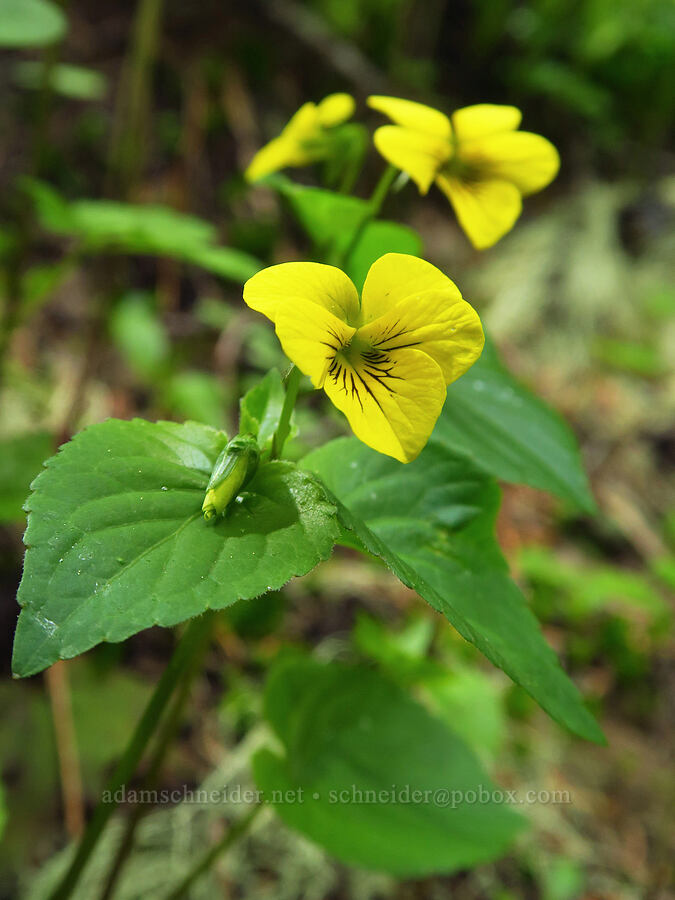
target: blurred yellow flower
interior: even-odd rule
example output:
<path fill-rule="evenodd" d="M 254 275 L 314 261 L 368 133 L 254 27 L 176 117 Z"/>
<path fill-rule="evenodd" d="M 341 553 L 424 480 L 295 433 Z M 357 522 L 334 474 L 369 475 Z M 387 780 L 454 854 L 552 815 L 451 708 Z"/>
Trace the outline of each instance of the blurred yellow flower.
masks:
<path fill-rule="evenodd" d="M 260 149 L 253 158 L 245 173 L 246 181 L 253 182 L 285 167 L 295 167 L 308 165 L 324 158 L 330 154 L 331 146 L 329 130 L 350 118 L 354 112 L 355 102 L 349 94 L 337 93 L 326 97 L 318 104 L 307 102 L 293 116 L 279 136 Z"/>
<path fill-rule="evenodd" d="M 450 117 L 422 104 L 392 97 L 370 96 L 367 104 L 388 116 L 395 124 L 377 128 L 374 137 L 375 145 L 385 159 L 408 174 L 416 183 L 421 193 L 425 195 L 434 181 L 449 199 L 462 227 L 475 247 L 481 249 L 491 246 L 513 227 L 521 211 L 522 197 L 540 190 L 552 181 L 559 169 L 559 156 L 554 146 L 542 136 L 517 130 L 521 120 L 521 113 L 516 107 L 484 104 L 458 109 Z"/>
<path fill-rule="evenodd" d="M 338 268 L 313 262 L 292 262 L 270 267 L 254 275 L 244 286 L 244 302 L 273 321 L 284 352 L 310 378 L 316 388 L 323 388 L 334 405 L 344 413 L 357 437 L 376 450 L 404 462 L 411 462 L 426 445 L 446 398 L 446 386 L 462 375 L 479 357 L 485 340 L 477 312 L 464 300 L 454 283 L 433 265 L 412 255 L 389 253 L 377 260 L 368 271 L 361 298 L 348 276 Z"/>

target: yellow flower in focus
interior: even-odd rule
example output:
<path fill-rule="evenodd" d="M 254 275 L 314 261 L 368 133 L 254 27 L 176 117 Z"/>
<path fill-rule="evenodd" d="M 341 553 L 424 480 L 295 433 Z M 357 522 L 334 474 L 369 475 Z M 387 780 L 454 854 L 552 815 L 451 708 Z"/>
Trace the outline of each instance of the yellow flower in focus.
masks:
<path fill-rule="evenodd" d="M 253 182 L 286 167 L 295 167 L 308 165 L 329 156 L 331 146 L 329 130 L 350 118 L 354 112 L 355 102 L 349 94 L 337 93 L 326 97 L 318 104 L 307 102 L 293 116 L 280 135 L 259 150 L 253 158 L 245 173 L 246 181 Z"/>
<path fill-rule="evenodd" d="M 446 399 L 446 386 L 462 375 L 479 358 L 485 340 L 477 312 L 464 300 L 454 283 L 432 264 L 413 256 L 391 253 L 378 258 L 368 272 L 360 300 L 353 282 L 337 267 L 311 262 L 291 262 L 270 267 L 254 275 L 244 286 L 244 301 L 253 309 L 266 315 L 273 323 L 285 353 L 317 388 L 323 388 L 334 405 L 345 414 L 356 437 L 376 450 L 404 462 L 411 462 L 425 446 Z"/>
<path fill-rule="evenodd" d="M 521 120 L 521 113 L 516 107 L 484 104 L 458 109 L 449 117 L 425 105 L 402 99 L 371 95 L 367 104 L 388 116 L 395 124 L 377 128 L 374 137 L 375 145 L 385 159 L 408 174 L 417 183 L 420 193 L 426 194 L 434 181 L 449 199 L 462 227 L 475 247 L 481 249 L 491 246 L 513 227 L 521 211 L 523 197 L 542 189 L 552 181 L 559 169 L 559 156 L 554 146 L 542 136 L 517 130 Z"/>

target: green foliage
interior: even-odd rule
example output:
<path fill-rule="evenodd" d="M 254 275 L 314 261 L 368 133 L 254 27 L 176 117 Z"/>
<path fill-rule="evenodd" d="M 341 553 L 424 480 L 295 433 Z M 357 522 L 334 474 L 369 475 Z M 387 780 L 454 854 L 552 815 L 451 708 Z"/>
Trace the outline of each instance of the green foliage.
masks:
<path fill-rule="evenodd" d="M 529 692 L 551 716 L 577 734 L 602 743 L 602 733 L 582 703 L 576 689 L 563 672 L 556 657 L 543 639 L 537 622 L 510 576 L 494 536 L 494 522 L 499 503 L 499 490 L 493 481 L 468 460 L 432 440 L 415 462 L 404 465 L 370 450 L 355 439 L 339 439 L 323 446 L 306 457 L 302 465 L 319 475 L 339 502 L 338 513 L 343 526 L 353 533 L 357 545 L 382 558 L 392 571 L 446 617 L 462 635 Z"/>
<path fill-rule="evenodd" d="M 283 591 L 271 591 L 261 596 L 238 602 L 224 610 L 223 615 L 229 624 L 239 637 L 250 640 L 260 639 L 274 632 L 280 626 L 286 606 L 285 597 Z"/>
<path fill-rule="evenodd" d="M 645 342 L 628 341 L 606 337 L 596 339 L 594 350 L 594 354 L 596 358 L 611 368 L 645 377 L 658 377 L 667 374 L 669 368 L 667 364 L 662 358 L 659 347 Z"/>
<path fill-rule="evenodd" d="M 454 663 L 449 669 L 439 666 L 435 673 L 429 673 L 421 683 L 425 696 L 438 717 L 444 720 L 481 758 L 494 759 L 501 748 L 507 724 L 502 697 L 502 692 L 486 674 L 477 668 Z"/>
<path fill-rule="evenodd" d="M 322 189 L 298 184 L 279 174 L 275 174 L 265 179 L 265 183 L 276 189 L 288 203 L 290 209 L 297 221 L 313 242 L 319 254 L 326 254 L 333 250 L 341 252 L 346 250 L 356 229 L 365 221 L 369 214 L 368 204 L 359 198 Z"/>
<path fill-rule="evenodd" d="M 447 663 L 427 656 L 434 626 L 433 621 L 427 617 L 411 619 L 401 629 L 394 631 L 368 616 L 359 615 L 353 634 L 354 641 L 359 650 L 378 663 L 391 679 L 405 686 L 414 686 L 437 716 L 442 719 L 482 757 L 490 757 L 496 753 L 501 743 L 505 725 L 505 719 L 500 688 L 483 672 L 459 662 L 454 658 Z"/>
<path fill-rule="evenodd" d="M 73 262 L 69 260 L 63 260 L 56 263 L 37 264 L 28 269 L 21 280 L 22 304 L 20 312 L 21 318 L 25 319 L 38 310 L 44 303 L 48 302 L 56 289 L 73 270 Z"/>
<path fill-rule="evenodd" d="M 550 106 L 554 116 L 561 113 L 566 121 L 579 121 L 592 129 L 586 139 L 609 150 L 621 145 L 620 137 L 630 134 L 633 141 L 642 143 L 665 135 L 672 121 L 672 105 L 669 101 L 669 88 L 675 69 L 675 51 L 672 36 L 675 25 L 675 13 L 671 0 L 642 0 L 637 7 L 634 0 L 577 0 L 571 17 L 569 4 L 563 0 L 531 0 L 517 4 L 511 0 L 497 4 L 482 0 L 475 5 L 475 17 L 469 42 L 480 40 L 483 45 L 475 63 L 493 65 L 491 76 L 507 82 L 516 105 L 536 98 Z M 643 103 L 648 92 L 650 104 Z"/>
<path fill-rule="evenodd" d="M 525 822 L 507 807 L 491 799 L 495 787 L 473 754 L 451 730 L 416 703 L 399 687 L 370 669 L 291 658 L 279 663 L 271 673 L 265 695 L 265 715 L 283 744 L 284 756 L 265 749 L 254 756 L 254 773 L 258 784 L 281 818 L 345 862 L 406 877 L 449 872 L 501 856 Z M 482 801 L 471 802 L 471 793 L 482 792 Z"/>
<path fill-rule="evenodd" d="M 28 548 L 19 598 L 22 608 L 15 640 L 13 667 L 16 675 L 30 675 L 59 659 L 75 656 L 102 641 L 120 641 L 153 624 L 174 625 L 211 608 L 218 609 L 280 587 L 294 575 L 303 574 L 329 555 L 337 535 L 334 509 L 315 480 L 288 462 L 273 462 L 261 465 L 248 490 L 227 516 L 207 525 L 200 509 L 214 462 L 227 441 L 225 435 L 202 425 L 111 421 L 84 430 L 57 455 L 33 484 L 26 540 Z"/>
<path fill-rule="evenodd" d="M 358 238 L 354 243 L 346 259 L 345 268 L 358 289 L 361 290 L 369 269 L 374 262 L 381 256 L 390 252 L 403 253 L 416 256 L 421 256 L 423 251 L 423 245 L 420 237 L 412 228 L 389 221 L 377 220 L 366 224 Z"/>
<path fill-rule="evenodd" d="M 179 213 L 169 207 L 154 205 L 138 205 L 102 200 L 80 200 L 68 202 L 49 186 L 34 179 L 24 178 L 22 184 L 34 203 L 38 219 L 42 227 L 49 231 L 78 238 L 82 243 L 81 251 L 87 253 L 110 252 L 166 256 L 199 266 L 230 280 L 242 282 L 252 276 L 262 266 L 257 260 L 239 250 L 216 245 L 217 232 L 213 225 L 195 217 Z"/>
<path fill-rule="evenodd" d="M 433 435 L 434 439 L 451 449 L 465 451 L 481 469 L 504 481 L 527 484 L 551 492 L 588 512 L 594 512 L 595 506 L 581 462 L 577 443 L 569 427 L 560 416 L 515 379 L 502 364 L 493 345 L 488 341 L 481 357 L 463 377 L 449 387 L 447 400 Z"/>
<path fill-rule="evenodd" d="M 585 877 L 583 868 L 578 860 L 561 857 L 550 861 L 548 865 L 540 867 L 540 878 L 542 893 L 542 900 L 574 900 L 584 893 Z"/>
<path fill-rule="evenodd" d="M 631 688 L 629 697 L 643 707 L 651 702 L 645 690 L 649 668 L 649 653 L 665 645 L 672 630 L 672 612 L 666 600 L 666 593 L 673 585 L 659 585 L 657 570 L 654 575 L 584 560 L 568 561 L 544 547 L 529 546 L 521 549 L 518 559 L 519 570 L 530 585 L 534 609 L 549 622 L 564 623 L 565 651 L 568 658 L 577 665 L 587 665 L 600 658 L 619 680 Z"/>
<path fill-rule="evenodd" d="M 165 370 L 170 354 L 170 343 L 166 332 L 153 306 L 151 297 L 145 294 L 134 292 L 127 295 L 115 305 L 109 320 L 109 326 L 112 338 L 133 372 L 145 380 L 153 381 Z"/>
<path fill-rule="evenodd" d="M 41 90 L 46 85 L 55 92 L 70 99 L 85 100 L 100 100 L 104 98 L 107 91 L 106 79 L 101 73 L 89 68 L 62 63 L 51 66 L 47 66 L 43 63 L 30 60 L 25 60 L 18 63 L 13 70 L 14 79 L 18 85 L 26 89 L 35 90 Z"/>
<path fill-rule="evenodd" d="M 13 48 L 32 47 L 39 47 L 59 41 L 65 34 L 67 29 L 67 21 L 61 9 L 54 3 L 47 0 L 0 0 L 0 46 Z"/>
<path fill-rule="evenodd" d="M 258 384 L 246 393 L 240 402 L 240 416 L 239 429 L 240 433 L 249 433 L 254 435 L 262 452 L 269 452 L 284 403 L 285 392 L 281 377 L 277 369 L 271 369 Z"/>
<path fill-rule="evenodd" d="M 0 440 L 0 523 L 21 521 L 24 517 L 23 507 L 31 482 L 40 471 L 44 460 L 53 452 L 53 440 L 51 435 L 41 431 Z"/>
<path fill-rule="evenodd" d="M 278 174 L 267 178 L 267 183 L 278 190 L 288 202 L 291 210 L 301 226 L 312 240 L 318 253 L 330 260 L 344 256 L 344 269 L 360 290 L 368 270 L 374 261 L 387 252 L 396 252 L 420 255 L 422 251 L 422 241 L 414 230 L 398 223 L 386 221 L 369 221 L 372 214 L 370 204 L 359 198 L 322 189 L 297 184 Z"/>
<path fill-rule="evenodd" d="M 392 678 L 406 681 L 414 681 L 436 667 L 426 657 L 433 635 L 434 623 L 431 618 L 423 617 L 411 619 L 401 628 L 395 631 L 386 627 L 380 622 L 361 612 L 357 618 L 352 637 L 357 648 L 380 665 Z"/>
<path fill-rule="evenodd" d="M 174 373 L 167 382 L 162 392 L 163 399 L 168 408 L 179 418 L 198 421 L 222 430 L 225 424 L 224 406 L 226 397 L 225 385 L 210 372 L 183 370 Z"/>
<path fill-rule="evenodd" d="M 518 558 L 518 565 L 524 576 L 540 589 L 558 592 L 558 603 L 549 602 L 546 606 L 549 613 L 564 612 L 566 618 L 582 620 L 589 615 L 600 612 L 618 611 L 625 615 L 633 614 L 637 617 L 645 617 L 650 624 L 667 623 L 670 617 L 668 604 L 648 576 L 613 566 L 597 564 L 589 565 L 579 561 L 572 564 L 561 559 L 548 548 L 541 546 L 531 546 L 521 549 Z"/>

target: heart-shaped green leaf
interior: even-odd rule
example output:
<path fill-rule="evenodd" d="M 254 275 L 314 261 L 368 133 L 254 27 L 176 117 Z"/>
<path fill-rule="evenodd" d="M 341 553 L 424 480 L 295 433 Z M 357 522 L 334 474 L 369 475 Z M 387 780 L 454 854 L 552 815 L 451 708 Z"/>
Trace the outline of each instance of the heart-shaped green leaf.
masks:
<path fill-rule="evenodd" d="M 552 717 L 582 737 L 603 742 L 603 735 L 543 637 L 538 624 L 512 579 L 495 539 L 494 522 L 499 503 L 498 486 L 467 459 L 432 441 L 413 463 L 405 465 L 375 452 L 354 439 L 337 439 L 304 458 L 303 466 L 318 474 L 340 503 L 339 519 L 368 551 L 383 559 L 396 576 L 446 616 L 456 629 L 515 681 L 523 686 Z"/>
<path fill-rule="evenodd" d="M 550 492 L 591 513 L 596 509 L 581 461 L 575 436 L 560 415 L 513 377 L 500 361 L 493 345 L 488 341 L 480 359 L 457 381 L 449 387 L 447 400 L 434 432 L 434 438 L 451 449 L 464 451 L 485 471 L 504 481 L 527 484 Z"/>
<path fill-rule="evenodd" d="M 200 507 L 214 462 L 226 441 L 225 434 L 201 425 L 110 420 L 82 431 L 56 455 L 33 483 L 25 541 L 28 547 L 18 599 L 22 608 L 15 639 L 13 669 L 17 675 L 32 675 L 59 659 L 72 657 L 103 641 L 120 641 L 153 624 L 170 626 L 194 616 L 279 588 L 294 575 L 304 574 L 330 554 L 337 532 L 334 507 L 316 479 L 287 462 L 276 461 L 261 465 L 245 492 L 216 523 L 205 523 Z"/>
<path fill-rule="evenodd" d="M 285 756 L 262 749 L 253 760 L 256 782 L 284 821 L 314 840 L 342 861 L 406 877 L 449 872 L 500 857 L 525 822 L 499 800 L 500 790 L 492 783 L 474 754 L 448 727 L 411 699 L 402 689 L 371 669 L 336 664 L 322 665 L 309 659 L 287 659 L 276 666 L 266 688 L 265 713 L 284 746 Z"/>

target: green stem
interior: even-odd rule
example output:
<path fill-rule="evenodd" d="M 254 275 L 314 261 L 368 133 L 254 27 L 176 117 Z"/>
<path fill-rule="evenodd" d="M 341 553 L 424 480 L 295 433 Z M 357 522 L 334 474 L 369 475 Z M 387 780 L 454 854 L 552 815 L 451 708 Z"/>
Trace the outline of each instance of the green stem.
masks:
<path fill-rule="evenodd" d="M 216 859 L 238 840 L 248 829 L 253 821 L 263 808 L 263 804 L 258 804 L 251 811 L 232 824 L 221 840 L 212 846 L 197 862 L 177 887 L 167 896 L 166 900 L 178 900 L 183 897 L 198 878 L 212 866 Z"/>
<path fill-rule="evenodd" d="M 117 180 L 120 191 L 125 198 L 129 194 L 143 168 L 146 156 L 147 128 L 151 98 L 151 85 L 152 67 L 155 62 L 160 33 L 163 0 L 138 0 L 134 18 L 131 47 L 124 65 L 115 112 L 110 155 L 110 172 Z M 108 184 L 109 189 L 115 186 Z"/>
<path fill-rule="evenodd" d="M 188 668 L 193 657 L 211 630 L 211 613 L 194 619 L 189 623 L 172 656 L 106 788 L 111 802 L 100 801 L 82 837 L 75 855 L 69 867 L 49 896 L 48 900 L 67 900 L 71 895 L 109 819 L 118 805 L 115 796 L 129 781 L 135 770 L 177 685 Z"/>
<path fill-rule="evenodd" d="M 11 249 L 6 263 L 4 284 L 5 294 L 5 301 L 4 306 L 0 313 L 0 388 L 4 379 L 8 355 L 13 334 L 19 322 L 22 299 L 22 277 L 28 241 L 27 232 L 28 226 L 20 219 L 17 229 L 15 244 Z"/>
<path fill-rule="evenodd" d="M 398 169 L 392 165 L 389 165 L 382 174 L 371 195 L 369 203 L 371 214 L 371 218 L 375 218 L 379 213 L 383 203 L 398 173 Z"/>
<path fill-rule="evenodd" d="M 388 165 L 382 174 L 375 187 L 368 202 L 367 208 L 361 220 L 354 231 L 345 249 L 337 254 L 337 258 L 332 261 L 334 265 L 342 266 L 349 257 L 361 237 L 366 226 L 377 216 L 398 172 L 394 166 Z"/>
<path fill-rule="evenodd" d="M 163 764 L 179 726 L 187 702 L 190 696 L 193 681 L 204 655 L 212 628 L 202 634 L 201 641 L 189 661 L 177 695 L 170 710 L 156 736 L 153 751 L 148 764 L 142 790 L 151 791 L 156 787 Z M 133 848 L 136 830 L 144 814 L 151 808 L 151 804 L 143 802 L 135 805 L 131 814 L 127 820 L 125 830 L 109 869 L 108 874 L 100 900 L 108 900 L 112 897 L 114 889 L 124 866 Z"/>
<path fill-rule="evenodd" d="M 299 386 L 301 378 L 301 371 L 293 364 L 286 379 L 286 391 L 284 403 L 277 428 L 273 440 L 271 458 L 281 458 L 284 444 L 290 432 L 290 420 L 297 398 Z"/>

